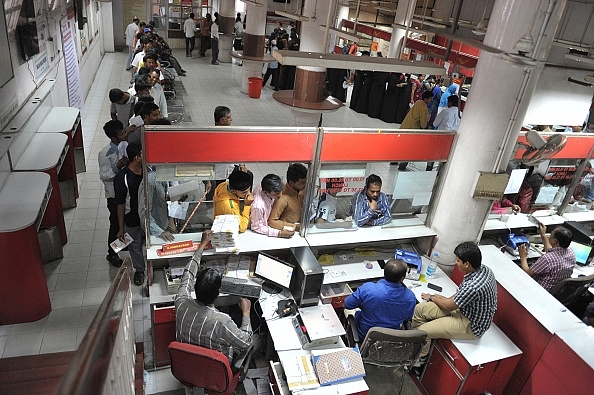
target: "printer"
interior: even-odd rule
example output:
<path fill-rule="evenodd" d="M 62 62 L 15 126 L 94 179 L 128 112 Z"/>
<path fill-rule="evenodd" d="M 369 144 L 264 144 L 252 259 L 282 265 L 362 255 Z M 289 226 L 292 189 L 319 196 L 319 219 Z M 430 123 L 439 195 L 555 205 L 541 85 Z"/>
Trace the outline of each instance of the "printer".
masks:
<path fill-rule="evenodd" d="M 528 248 L 530 244 L 528 238 L 524 235 L 517 235 L 513 233 L 509 233 L 500 236 L 499 240 L 506 250 L 515 256 L 519 256 L 518 247 L 519 245 L 526 244 Z"/>
<path fill-rule="evenodd" d="M 296 332 L 303 349 L 307 350 L 316 347 L 334 344 L 338 343 L 340 337 L 346 333 L 332 305 L 328 304 L 302 308 L 298 309 L 298 315 L 292 319 L 292 324 Z"/>
<path fill-rule="evenodd" d="M 422 269 L 422 258 L 418 254 L 414 252 L 397 249 L 395 251 L 395 258 L 403 261 L 407 263 L 408 268 L 406 278 L 412 280 L 419 280 Z"/>

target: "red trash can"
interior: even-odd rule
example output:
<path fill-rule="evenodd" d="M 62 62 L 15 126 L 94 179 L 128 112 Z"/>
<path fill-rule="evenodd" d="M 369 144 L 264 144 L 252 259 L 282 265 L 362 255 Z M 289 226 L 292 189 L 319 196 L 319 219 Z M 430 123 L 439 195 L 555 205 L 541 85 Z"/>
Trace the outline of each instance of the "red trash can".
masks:
<path fill-rule="evenodd" d="M 260 98 L 262 87 L 262 85 L 263 79 L 258 77 L 249 77 L 248 80 L 248 95 L 250 98 L 254 98 L 256 99 Z"/>

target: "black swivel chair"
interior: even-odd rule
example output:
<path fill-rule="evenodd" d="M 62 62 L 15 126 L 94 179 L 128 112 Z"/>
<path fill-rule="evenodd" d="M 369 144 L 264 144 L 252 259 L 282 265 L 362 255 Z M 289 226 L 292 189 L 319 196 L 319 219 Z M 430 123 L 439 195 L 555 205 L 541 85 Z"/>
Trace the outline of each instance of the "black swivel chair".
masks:
<path fill-rule="evenodd" d="M 563 280 L 550 290 L 550 293 L 564 305 L 569 309 L 583 298 L 588 293 L 588 289 L 594 282 L 594 274 L 573 278 L 568 278 Z"/>

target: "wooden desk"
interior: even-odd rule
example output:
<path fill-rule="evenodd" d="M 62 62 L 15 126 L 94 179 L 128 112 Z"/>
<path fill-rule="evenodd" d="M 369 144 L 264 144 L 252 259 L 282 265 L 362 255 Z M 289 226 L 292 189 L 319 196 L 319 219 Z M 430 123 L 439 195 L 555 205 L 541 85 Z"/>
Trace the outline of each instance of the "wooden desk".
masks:
<path fill-rule="evenodd" d="M 49 175 L 41 172 L 14 172 L 9 174 L 0 192 L 0 249 L 2 253 L 0 260 L 0 325 L 14 324 L 39 320 L 49 314 L 51 310 L 51 304 L 47 286 L 37 231 L 39 220 L 44 212 L 51 193 L 51 181 Z"/>
<path fill-rule="evenodd" d="M 60 232 L 60 236 L 62 245 L 67 244 L 67 232 L 64 219 L 61 191 L 59 181 L 59 174 L 68 152 L 67 136 L 62 134 L 35 134 L 25 150 L 19 158 L 11 158 L 17 162 L 13 165 L 13 171 L 40 171 L 44 172 L 50 176 L 52 188 L 52 192 L 47 207 L 46 211 L 41 223 L 41 227 L 57 226 Z"/>
<path fill-rule="evenodd" d="M 574 333 L 585 328 L 585 324 L 577 317 L 569 311 L 548 292 L 539 285 L 518 266 L 504 255 L 494 246 L 481 246 L 483 262 L 493 270 L 498 283 L 498 308 L 494 321 L 512 340 L 524 352 L 505 390 L 505 394 L 533 394 L 537 382 L 548 382 L 553 389 L 557 385 L 560 389 L 567 383 L 579 385 L 580 391 L 561 391 L 561 393 L 590 393 L 592 380 L 584 380 L 584 377 L 592 377 L 591 350 L 587 351 L 582 342 L 578 345 L 573 341 L 567 342 L 569 335 L 565 340 L 559 337 L 560 333 Z M 583 371 L 572 369 L 576 365 L 582 364 L 585 359 L 590 367 L 589 375 L 584 375 Z M 558 370 L 559 375 L 554 379 L 544 374 L 545 370 Z M 556 360 L 543 359 L 554 348 Z M 541 369 L 544 363 L 548 364 L 546 369 Z M 556 393 L 545 390 L 541 393 Z"/>

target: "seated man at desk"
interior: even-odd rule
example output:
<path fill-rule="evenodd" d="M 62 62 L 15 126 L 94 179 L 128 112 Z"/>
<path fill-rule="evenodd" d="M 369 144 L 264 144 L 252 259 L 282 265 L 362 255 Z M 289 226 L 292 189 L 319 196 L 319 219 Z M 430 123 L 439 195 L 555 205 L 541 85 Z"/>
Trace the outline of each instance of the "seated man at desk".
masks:
<path fill-rule="evenodd" d="M 383 225 L 391 220 L 390 207 L 389 200 L 385 193 L 381 192 L 382 182 L 381 178 L 374 174 L 372 174 L 366 178 L 364 190 L 354 194 L 351 199 L 351 206 L 348 215 L 352 215 L 357 222 L 357 226 L 370 225 Z"/>
<path fill-rule="evenodd" d="M 220 272 L 216 269 L 209 268 L 198 271 L 202 254 L 211 237 L 211 230 L 202 232 L 202 237 L 199 247 L 186 266 L 175 301 L 176 319 L 176 337 L 178 341 L 197 345 L 219 351 L 226 355 L 231 362 L 235 350 L 239 351 L 247 349 L 252 344 L 252 330 L 250 322 L 250 316 L 251 302 L 244 298 L 239 298 L 239 307 L 242 313 L 241 327 L 237 326 L 230 316 L 217 310 L 213 303 L 218 296 L 222 278 Z M 191 293 L 195 287 L 196 300 L 192 300 Z"/>
<path fill-rule="evenodd" d="M 297 163 L 289 164 L 286 175 L 287 182 L 286 182 L 281 195 L 273 204 L 268 221 L 268 226 L 281 230 L 286 229 L 295 231 L 299 231 L 299 223 L 304 203 L 304 192 L 306 185 L 307 173 L 307 169 L 303 164 Z"/>
<path fill-rule="evenodd" d="M 495 277 L 490 268 L 481 264 L 482 256 L 480 249 L 475 243 L 465 242 L 458 245 L 454 251 L 456 258 L 455 262 L 457 266 L 465 275 L 455 294 L 450 297 L 434 294 L 422 293 L 420 297 L 428 303 L 419 303 L 415 308 L 412 322 L 413 328 L 427 332 L 429 339 L 466 339 L 473 340 L 479 338 L 489 329 L 497 308 L 497 289 Z M 426 356 L 429 350 L 430 343 L 427 344 L 421 353 L 421 357 Z"/>
<path fill-rule="evenodd" d="M 272 237 L 290 238 L 295 232 L 291 230 L 281 230 L 268 226 L 268 220 L 274 201 L 281 196 L 283 185 L 281 178 L 274 174 L 267 174 L 262 180 L 260 185 L 255 188 L 254 195 L 254 200 L 251 206 L 250 220 L 251 222 L 251 229 L 255 232 Z"/>
<path fill-rule="evenodd" d="M 349 309 L 361 308 L 355 314 L 355 320 L 360 340 L 364 339 L 369 329 L 373 327 L 400 329 L 402 322 L 412 318 L 416 302 L 415 294 L 403 284 L 408 267 L 404 261 L 397 259 L 391 259 L 384 266 L 384 278 L 376 282 L 366 282 L 344 300 L 344 308 Z"/>
<path fill-rule="evenodd" d="M 243 171 L 236 170 L 229 175 L 228 180 L 222 183 L 217 186 L 214 195 L 214 216 L 230 214 L 240 216 L 240 222 L 239 233 L 245 232 L 248 226 L 250 218 L 250 207 L 254 199 L 250 191 L 252 179 L 249 174 Z M 242 198 L 243 202 L 239 203 Z"/>
<path fill-rule="evenodd" d="M 544 245 L 545 254 L 540 257 L 531 267 L 527 263 L 528 249 L 525 244 L 519 246 L 518 250 L 520 257 L 520 262 L 522 269 L 544 288 L 549 291 L 562 280 L 571 277 L 576 261 L 575 253 L 569 246 L 572 240 L 572 232 L 563 227 L 556 227 L 547 239 L 546 234 L 546 226 L 539 222 L 539 232 Z"/>

